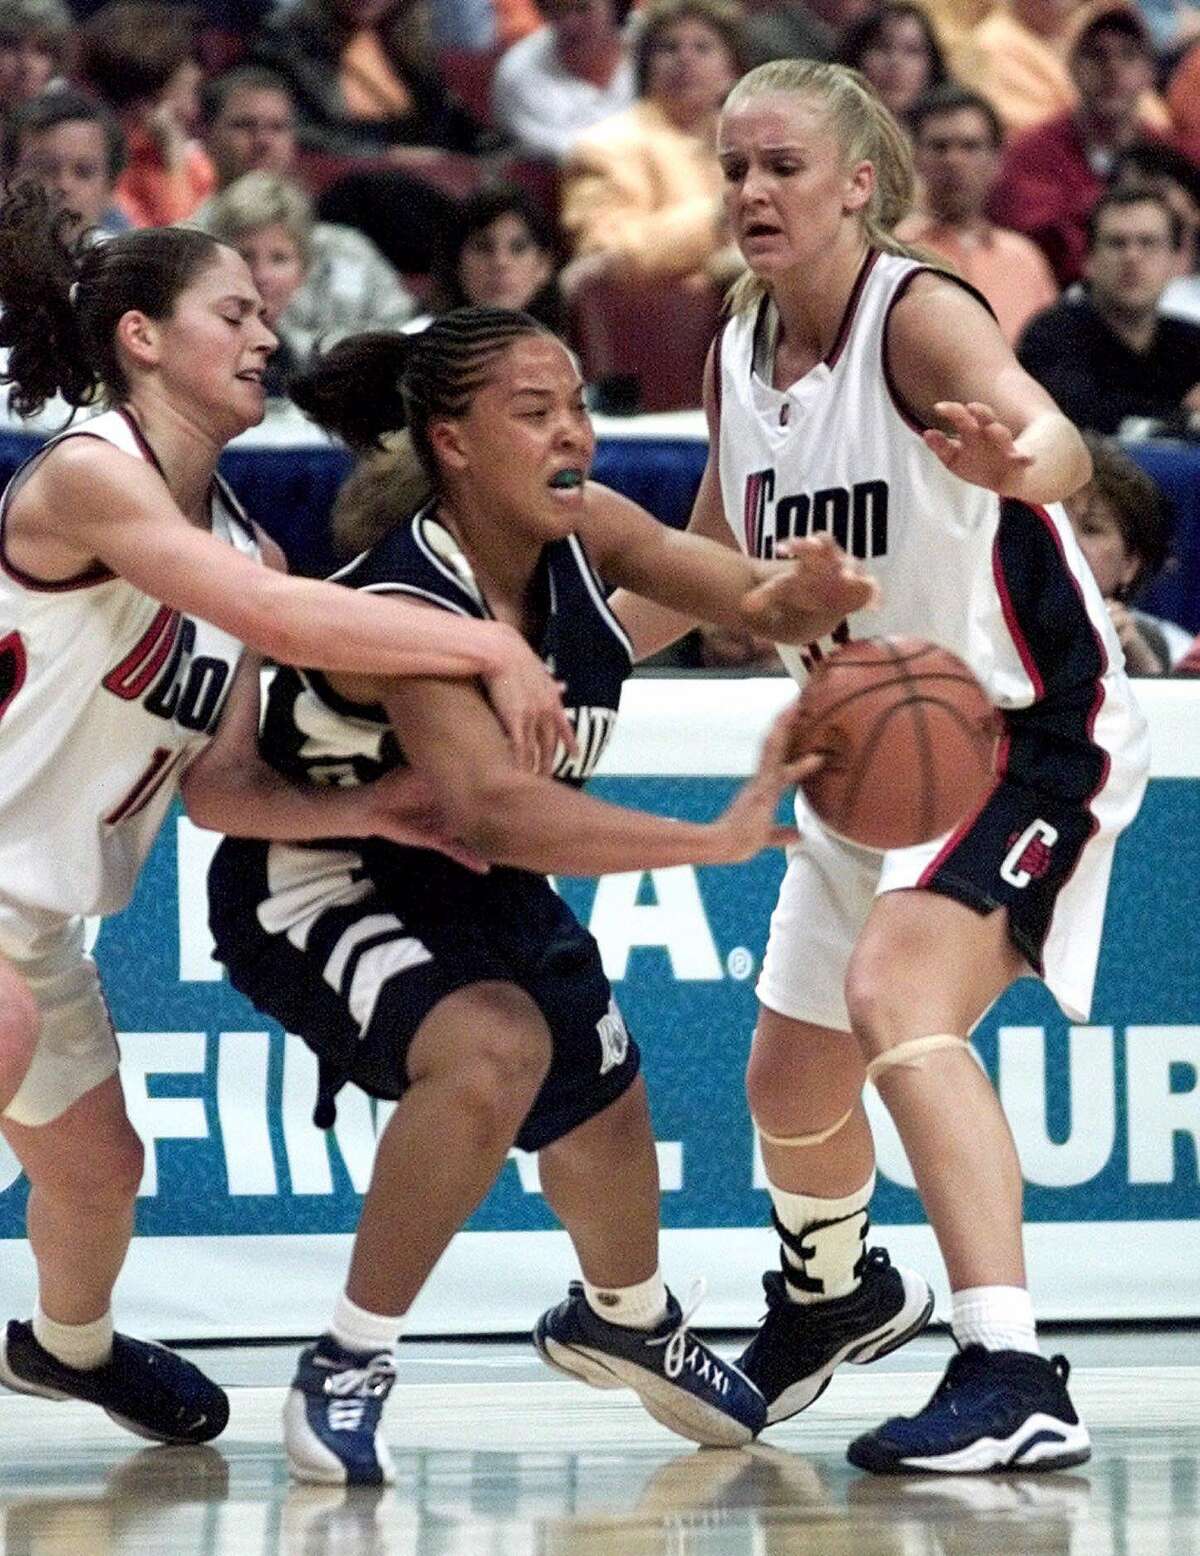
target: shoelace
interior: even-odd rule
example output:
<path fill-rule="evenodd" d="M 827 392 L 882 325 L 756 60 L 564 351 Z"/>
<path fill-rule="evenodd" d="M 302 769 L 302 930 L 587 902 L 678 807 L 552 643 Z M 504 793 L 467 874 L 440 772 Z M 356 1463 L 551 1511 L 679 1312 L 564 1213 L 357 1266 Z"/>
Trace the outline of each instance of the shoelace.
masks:
<path fill-rule="evenodd" d="M 686 1357 L 689 1322 L 705 1297 L 707 1287 L 704 1277 L 697 1277 L 693 1283 L 686 1302 L 681 1309 L 679 1323 L 667 1334 L 646 1340 L 647 1347 L 665 1346 L 664 1361 L 664 1372 L 668 1378 L 675 1379 L 682 1372 Z"/>
<path fill-rule="evenodd" d="M 323 1381 L 323 1392 L 330 1397 L 327 1407 L 329 1423 L 336 1430 L 352 1431 L 359 1428 L 369 1402 L 385 1399 L 396 1377 L 396 1364 L 391 1356 L 381 1352 L 363 1368 L 349 1368 L 330 1373 Z"/>

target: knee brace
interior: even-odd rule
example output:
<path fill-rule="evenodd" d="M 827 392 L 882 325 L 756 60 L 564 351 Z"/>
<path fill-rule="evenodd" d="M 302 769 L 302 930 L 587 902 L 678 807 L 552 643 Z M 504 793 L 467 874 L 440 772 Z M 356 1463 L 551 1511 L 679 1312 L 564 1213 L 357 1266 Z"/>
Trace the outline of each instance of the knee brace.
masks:
<path fill-rule="evenodd" d="M 828 1128 L 808 1134 L 787 1137 L 775 1135 L 768 1132 L 755 1120 L 755 1127 L 762 1141 L 778 1148 L 793 1149 L 812 1147 L 825 1143 L 842 1129 L 850 1120 L 854 1112 L 854 1104 L 845 1113 Z"/>
<path fill-rule="evenodd" d="M 952 1048 L 966 1050 L 968 1046 L 967 1039 L 955 1034 L 943 1033 L 909 1039 L 876 1055 L 866 1066 L 866 1079 L 878 1087 L 879 1075 L 896 1066 L 914 1069 L 920 1069 L 926 1056 L 938 1050 Z"/>

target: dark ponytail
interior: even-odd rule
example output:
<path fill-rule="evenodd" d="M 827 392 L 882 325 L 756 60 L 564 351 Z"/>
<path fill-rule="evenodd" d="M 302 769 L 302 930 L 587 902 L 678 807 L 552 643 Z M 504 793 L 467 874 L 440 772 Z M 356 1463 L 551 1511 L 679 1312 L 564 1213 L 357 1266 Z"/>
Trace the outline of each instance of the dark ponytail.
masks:
<path fill-rule="evenodd" d="M 291 378 L 287 389 L 292 400 L 312 421 L 360 453 L 380 448 L 383 435 L 404 428 L 407 421 L 401 385 L 412 337 L 392 332 L 376 331 L 350 336 L 312 359 L 308 367 Z"/>
<path fill-rule="evenodd" d="M 207 234 L 184 228 L 148 228 L 96 242 L 67 240 L 67 222 L 38 184 L 22 183 L 7 190 L 0 204 L 0 345 L 8 350 L 8 363 L 0 381 L 12 384 L 11 406 L 20 416 L 34 415 L 57 393 L 73 406 L 89 405 L 101 394 L 115 402 L 126 398 L 130 389 L 116 349 L 116 326 L 125 313 L 135 309 L 158 321 L 170 317 L 180 294 L 217 255 L 221 246 Z"/>

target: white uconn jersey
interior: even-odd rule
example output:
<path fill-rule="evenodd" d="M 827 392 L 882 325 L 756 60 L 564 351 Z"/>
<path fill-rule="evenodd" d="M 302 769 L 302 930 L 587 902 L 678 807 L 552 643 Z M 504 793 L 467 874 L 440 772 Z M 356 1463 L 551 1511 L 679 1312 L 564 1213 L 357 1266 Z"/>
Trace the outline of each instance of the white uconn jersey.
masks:
<path fill-rule="evenodd" d="M 8 558 L 2 525 L 13 495 L 43 455 L 44 449 L 14 475 L 0 502 L 0 902 L 67 915 L 108 914 L 125 906 L 176 788 L 180 770 L 215 729 L 242 645 L 225 632 L 161 604 L 98 565 L 66 583 L 43 584 L 21 573 Z M 111 410 L 62 435 L 99 437 L 134 457 L 153 462 L 153 456 L 123 412 Z M 210 503 L 212 533 L 245 554 L 257 555 L 258 547 L 233 497 L 218 483 Z"/>
<path fill-rule="evenodd" d="M 1024 709 L 1050 692 L 1057 672 L 1047 630 L 1053 602 L 1043 598 L 1047 567 L 1087 616 L 1108 700 L 1129 704 L 1121 652 L 1100 595 L 1060 505 L 1039 509 L 1008 502 L 951 474 L 922 442 L 921 430 L 894 394 L 884 332 L 890 308 L 923 267 L 905 258 L 873 252 L 863 266 L 830 355 L 786 390 L 775 390 L 754 370 L 755 334 L 763 328 L 766 304 L 734 317 L 719 339 L 720 471 L 725 512 L 740 547 L 753 556 L 770 557 L 784 539 L 826 531 L 875 575 L 882 585 L 882 609 L 853 615 L 846 624 L 849 637 L 908 634 L 943 643 L 970 664 L 999 708 Z M 785 646 L 779 651 L 797 679 L 803 680 L 805 654 Z M 1013 605 L 1036 588 L 1039 592 L 1020 624 Z"/>

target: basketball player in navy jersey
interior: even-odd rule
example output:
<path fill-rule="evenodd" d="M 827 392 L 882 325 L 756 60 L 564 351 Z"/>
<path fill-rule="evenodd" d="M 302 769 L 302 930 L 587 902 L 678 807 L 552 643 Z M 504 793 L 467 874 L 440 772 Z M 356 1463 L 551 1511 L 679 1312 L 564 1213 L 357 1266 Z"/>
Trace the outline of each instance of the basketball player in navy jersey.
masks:
<path fill-rule="evenodd" d="M 836 840 L 801 806 L 802 841 L 791 853 L 764 960 L 748 1084 L 781 1242 L 782 1271 L 765 1276 L 768 1316 L 740 1363 L 766 1394 L 773 1422 L 811 1404 L 842 1360 L 867 1361 L 917 1332 L 933 1305 L 924 1282 L 865 1245 L 875 1157 L 860 1092 L 874 1082 L 896 1123 L 949 1273 L 957 1353 L 930 1404 L 913 1418 L 892 1420 L 851 1444 L 851 1462 L 881 1472 L 1054 1468 L 1084 1461 L 1090 1442 L 1066 1392 L 1066 1362 L 1040 1356 L 1023 1264 L 1020 1165 L 999 1101 L 966 1041 L 982 1015 L 1016 978 L 1040 975 L 1071 1020 L 1088 1019 L 1115 838 L 1137 811 L 1147 775 L 1147 735 L 1123 670 L 1121 650 L 1060 503 L 1089 477 L 1089 458 L 1078 432 L 1017 363 L 983 300 L 968 286 L 924 264 L 891 235 L 912 199 L 913 171 L 905 136 L 860 76 L 841 67 L 781 60 L 752 71 L 726 99 L 718 139 L 729 222 L 748 265 L 706 371 L 711 450 L 691 526 L 759 557 L 783 554 L 794 537 L 829 531 L 879 575 L 884 606 L 873 619 L 851 613 L 835 637 L 906 633 L 947 644 L 974 668 L 1005 720 L 995 787 L 979 811 L 935 844 L 877 855 Z M 673 632 L 646 608 L 621 605 L 639 654 L 655 651 Z M 829 641 L 781 654 L 799 680 Z"/>
<path fill-rule="evenodd" d="M 795 733 L 788 713 L 767 739 L 759 772 L 714 823 L 688 823 L 612 806 L 581 792 L 609 737 L 631 660 L 628 638 L 606 605 L 598 573 L 683 611 L 744 625 L 746 597 L 774 591 L 786 634 L 799 637 L 818 619 L 832 628 L 842 602 L 867 603 L 873 586 L 831 547 L 809 544 L 797 572 L 670 532 L 628 501 L 587 481 L 595 446 L 576 365 L 564 345 L 526 314 L 469 308 L 446 315 L 419 336 L 363 336 L 342 343 L 292 386 L 297 403 L 360 449 L 405 426 L 430 499 L 420 509 L 385 512 L 386 533 L 336 577 L 349 591 L 397 595 L 463 619 L 509 621 L 535 646 L 561 682 L 578 749 L 561 752 L 551 780 L 514 763 L 483 695 L 440 678 L 415 681 L 282 670 L 273 677 L 261 742 L 266 761 L 294 783 L 369 784 L 403 760 L 432 782 L 454 835 L 495 864 L 482 876 L 436 854 L 371 842 L 304 847 L 226 839 L 210 870 L 211 920 L 218 952 L 236 986 L 317 1052 L 321 1078 L 317 1122 L 329 1125 L 335 1092 L 347 1080 L 399 1104 L 381 1136 L 347 1281 L 328 1332 L 303 1353 L 284 1413 L 290 1467 L 300 1479 L 376 1484 L 394 1473 L 379 1426 L 405 1316 L 443 1250 L 488 1190 L 513 1144 L 538 1153 L 542 1192 L 573 1238 L 584 1278 L 538 1325 L 534 1341 L 550 1363 L 597 1386 L 632 1385 L 656 1418 L 699 1443 L 746 1443 L 766 1419 L 759 1390 L 697 1340 L 659 1273 L 657 1164 L 636 1046 L 626 1031 L 593 942 L 542 872 L 594 873 L 745 859 L 773 841 L 777 797 L 797 771 L 784 750 Z M 189 809 L 199 818 L 222 782 L 220 737 L 186 778 Z M 824 573 L 823 608 L 811 609 L 814 573 Z"/>
<path fill-rule="evenodd" d="M 242 639 L 286 662 L 298 657 L 335 669 L 483 677 L 523 760 L 550 759 L 559 738 L 572 739 L 552 678 L 516 632 L 502 624 L 434 617 L 401 601 L 350 601 L 345 591 L 263 567 L 260 552 L 269 552 L 214 473 L 224 442 L 262 419 L 264 364 L 274 344 L 247 268 L 234 251 L 197 232 L 147 230 L 73 250 L 40 189 L 18 186 L 0 202 L 0 330 L 13 409 L 32 414 L 58 391 L 74 407 L 102 397 L 109 409 L 72 427 L 17 472 L 0 503 L 0 1127 L 29 1181 L 27 1225 L 39 1281 L 33 1322 L 10 1322 L 0 1338 L 0 1381 L 21 1392 L 91 1401 L 142 1437 L 203 1442 L 223 1429 L 229 1403 L 197 1368 L 161 1348 L 114 1333 L 110 1298 L 130 1240 L 143 1151 L 122 1102 L 116 1041 L 83 933 L 83 916 L 116 912 L 126 904 L 187 762 L 205 745 L 232 690 Z M 339 797 L 290 790 L 269 773 L 256 789 L 252 825 L 282 838 L 345 831 L 426 835 L 402 788 Z M 257 678 L 244 675 L 238 696 L 257 698 Z M 249 812 L 233 809 L 223 821 L 236 831 Z"/>

